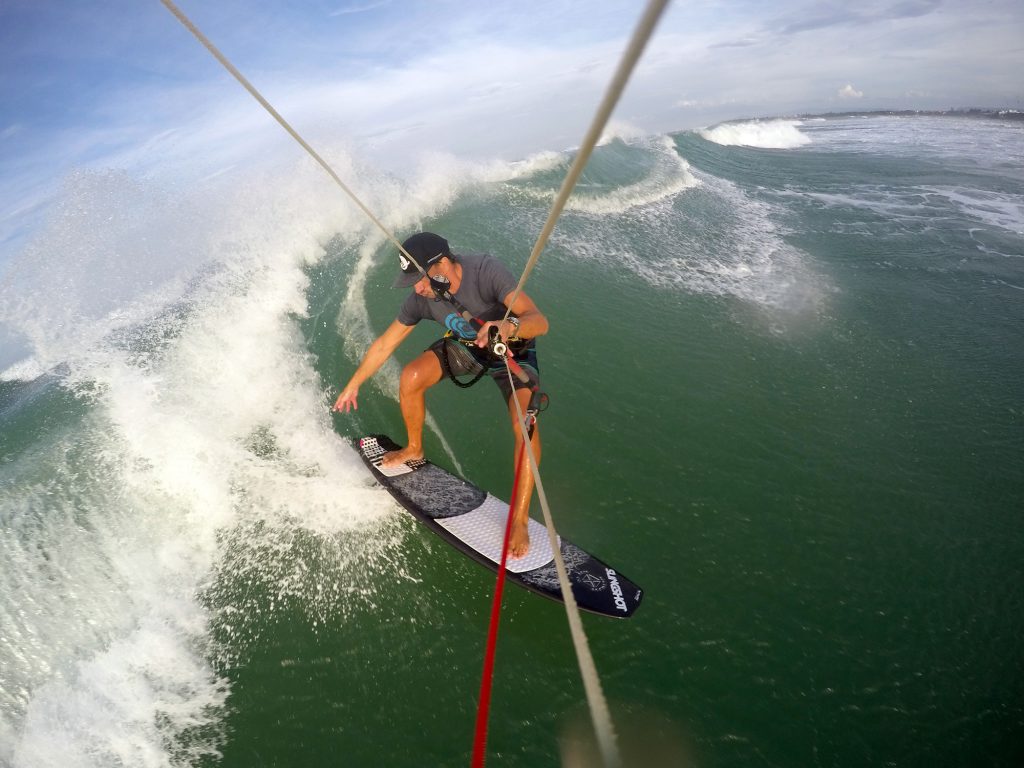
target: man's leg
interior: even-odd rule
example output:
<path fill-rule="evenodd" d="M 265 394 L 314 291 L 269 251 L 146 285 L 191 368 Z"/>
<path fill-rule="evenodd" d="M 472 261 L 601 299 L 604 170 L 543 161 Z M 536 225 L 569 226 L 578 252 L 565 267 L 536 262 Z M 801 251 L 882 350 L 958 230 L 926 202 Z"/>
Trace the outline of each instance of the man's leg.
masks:
<path fill-rule="evenodd" d="M 509 544 L 509 553 L 514 559 L 527 555 L 530 546 L 528 529 L 529 507 L 534 487 L 534 480 L 528 457 L 524 453 L 521 460 L 522 466 L 515 499 L 512 500 L 513 508 L 513 522 Z M 513 472 L 517 471 L 516 463 L 520 458 L 520 451 L 523 446 L 523 440 L 515 405 L 510 398 L 508 403 L 514 437 Z M 539 467 L 541 456 L 539 430 L 535 424 L 530 442 Z M 524 413 L 528 407 L 531 393 L 528 389 L 516 389 L 515 394 Z"/>
<path fill-rule="evenodd" d="M 405 448 L 386 453 L 382 460 L 382 467 L 395 467 L 407 461 L 422 459 L 424 455 L 422 445 L 422 434 L 425 417 L 425 393 L 427 389 L 440 381 L 442 374 L 440 363 L 436 355 L 428 349 L 404 367 L 400 379 L 400 405 L 407 432 L 407 442 Z"/>

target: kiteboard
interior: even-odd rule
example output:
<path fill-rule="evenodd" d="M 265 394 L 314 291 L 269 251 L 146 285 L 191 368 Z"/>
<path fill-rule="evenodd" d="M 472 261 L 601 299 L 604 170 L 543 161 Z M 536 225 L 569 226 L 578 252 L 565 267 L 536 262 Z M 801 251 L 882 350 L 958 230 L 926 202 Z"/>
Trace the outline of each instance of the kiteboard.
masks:
<path fill-rule="evenodd" d="M 462 553 L 495 572 L 498 568 L 508 512 L 508 504 L 465 480 L 426 460 L 408 462 L 397 467 L 382 468 L 383 454 L 401 448 L 385 435 L 372 435 L 356 440 L 357 450 L 377 481 L 414 517 Z M 577 605 L 582 610 L 610 617 L 627 618 L 633 615 L 642 600 L 642 590 L 619 572 L 564 538 L 559 538 L 558 544 Z M 525 557 L 506 560 L 506 579 L 532 592 L 562 603 L 562 597 L 549 537 L 545 527 L 531 518 L 529 522 L 530 548 Z"/>

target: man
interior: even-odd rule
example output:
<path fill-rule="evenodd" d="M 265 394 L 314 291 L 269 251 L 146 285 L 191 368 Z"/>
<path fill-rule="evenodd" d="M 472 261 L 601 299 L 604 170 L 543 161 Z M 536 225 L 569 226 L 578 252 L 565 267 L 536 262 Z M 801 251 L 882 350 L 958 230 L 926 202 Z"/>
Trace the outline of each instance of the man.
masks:
<path fill-rule="evenodd" d="M 537 367 L 534 339 L 548 331 L 548 321 L 524 292 L 510 305 L 518 280 L 495 258 L 485 255 L 453 255 L 445 238 L 425 231 L 407 239 L 402 246 L 417 264 L 413 264 L 400 252 L 401 272 L 393 287 L 413 287 L 413 292 L 406 298 L 395 321 L 375 340 L 333 406 L 334 411 L 346 413 L 357 406 L 358 388 L 382 366 L 422 319 L 434 319 L 449 332 L 403 368 L 400 380 L 400 405 L 407 431 L 407 446 L 384 455 L 382 463 L 388 467 L 423 458 L 422 433 L 425 414 L 425 391 L 447 375 L 487 373 L 496 382 L 508 407 L 514 435 L 513 472 L 522 442 L 512 391 L 525 413 L 531 396 L 529 387 L 514 377 L 511 386 L 504 362 L 494 359 L 487 350 L 492 326 L 508 344 L 520 366 L 536 377 Z M 525 556 L 529 550 L 528 517 L 534 481 L 526 456 L 513 506 L 513 521 L 508 550 L 513 559 Z M 479 330 L 473 328 L 449 301 L 437 300 L 431 280 L 446 288 L 453 297 L 484 324 Z M 536 457 L 540 460 L 539 434 L 535 428 L 530 442 Z M 507 309 L 511 309 L 509 321 L 502 321 Z"/>

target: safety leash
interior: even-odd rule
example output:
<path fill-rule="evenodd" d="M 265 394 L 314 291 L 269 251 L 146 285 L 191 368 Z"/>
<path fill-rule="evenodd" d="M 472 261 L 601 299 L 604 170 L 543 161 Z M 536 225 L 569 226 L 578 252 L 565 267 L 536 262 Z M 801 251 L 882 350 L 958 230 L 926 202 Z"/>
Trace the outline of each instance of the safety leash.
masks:
<path fill-rule="evenodd" d="M 610 711 L 582 623 L 580 613 L 574 597 L 566 566 L 562 556 L 557 534 L 533 449 L 527 431 L 526 419 L 517 398 L 513 396 L 512 400 L 515 405 L 520 429 L 524 442 L 525 453 L 529 461 L 544 519 L 575 652 L 579 666 L 593 725 L 605 768 L 619 768 L 622 764 Z M 510 385 L 512 380 L 509 372 Z"/>
<path fill-rule="evenodd" d="M 525 457 L 525 450 L 521 447 L 517 458 L 508 515 L 505 528 L 501 556 L 494 591 L 477 710 L 474 743 L 471 768 L 483 768 L 486 756 L 486 743 L 495 654 L 505 578 L 509 542 L 513 519 L 515 501 Z"/>

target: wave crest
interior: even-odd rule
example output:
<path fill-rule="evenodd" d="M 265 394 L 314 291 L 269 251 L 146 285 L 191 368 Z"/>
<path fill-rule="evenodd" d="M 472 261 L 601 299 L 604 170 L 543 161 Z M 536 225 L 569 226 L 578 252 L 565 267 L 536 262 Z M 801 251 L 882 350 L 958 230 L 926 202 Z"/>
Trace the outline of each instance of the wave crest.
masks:
<path fill-rule="evenodd" d="M 766 121 L 757 120 L 739 123 L 728 123 L 699 131 L 699 135 L 709 141 L 724 146 L 742 146 L 769 149 L 791 149 L 810 144 L 812 140 L 798 129 L 804 122 L 797 120 L 778 119 Z"/>

